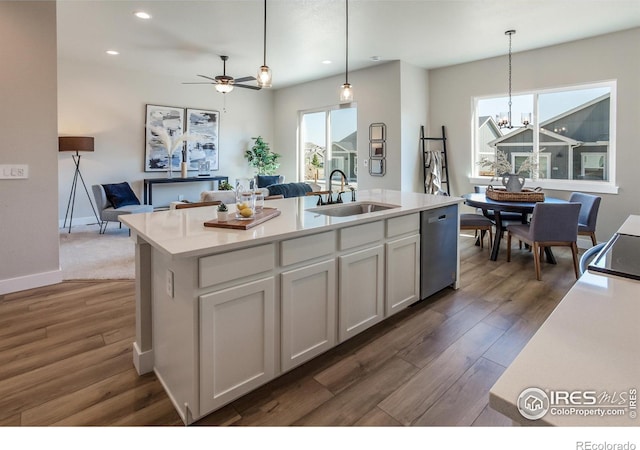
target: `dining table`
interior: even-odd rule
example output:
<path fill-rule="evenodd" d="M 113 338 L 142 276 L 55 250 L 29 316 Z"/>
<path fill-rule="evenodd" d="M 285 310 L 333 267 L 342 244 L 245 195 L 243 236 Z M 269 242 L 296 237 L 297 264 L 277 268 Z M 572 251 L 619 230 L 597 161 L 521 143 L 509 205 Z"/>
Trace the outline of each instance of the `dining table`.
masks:
<path fill-rule="evenodd" d="M 484 215 L 494 221 L 496 228 L 495 236 L 491 250 L 490 260 L 496 261 L 499 253 L 501 240 L 503 231 L 507 228 L 501 216 L 501 212 L 509 212 L 521 214 L 521 223 L 526 224 L 528 220 L 528 215 L 532 213 L 537 202 L 510 201 L 504 200 L 494 200 L 486 196 L 486 193 L 470 193 L 461 195 L 465 200 L 465 204 L 472 207 L 481 209 Z M 546 260 L 550 263 L 555 264 L 556 262 L 550 247 L 545 247 Z M 544 196 L 544 203 L 568 203 L 567 200 Z"/>

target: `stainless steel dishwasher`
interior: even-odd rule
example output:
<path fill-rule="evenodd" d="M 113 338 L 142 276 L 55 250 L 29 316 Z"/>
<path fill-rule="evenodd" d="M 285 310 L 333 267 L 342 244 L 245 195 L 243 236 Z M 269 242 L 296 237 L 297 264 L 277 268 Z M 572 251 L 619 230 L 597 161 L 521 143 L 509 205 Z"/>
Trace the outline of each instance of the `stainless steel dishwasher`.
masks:
<path fill-rule="evenodd" d="M 420 271 L 420 298 L 424 299 L 445 288 L 455 283 L 456 279 L 458 246 L 458 229 L 457 225 L 458 215 L 458 204 L 421 212 Z"/>

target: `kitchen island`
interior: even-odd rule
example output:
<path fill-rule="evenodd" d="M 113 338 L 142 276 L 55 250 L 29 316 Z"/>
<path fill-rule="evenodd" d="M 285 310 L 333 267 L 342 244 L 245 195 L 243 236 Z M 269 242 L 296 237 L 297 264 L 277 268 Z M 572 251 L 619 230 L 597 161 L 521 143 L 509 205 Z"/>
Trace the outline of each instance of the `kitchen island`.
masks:
<path fill-rule="evenodd" d="M 640 280 L 587 271 L 580 278 L 491 389 L 489 403 L 491 407 L 508 417 L 517 425 L 590 426 L 638 426 L 638 390 L 640 386 L 640 303 L 638 296 Z M 640 216 L 630 216 L 617 232 L 640 239 Z"/>
<path fill-rule="evenodd" d="M 265 383 L 343 342 L 432 293 L 420 292 L 421 277 L 446 275 L 436 288 L 458 287 L 459 260 L 457 241 L 459 227 L 458 208 L 461 198 L 375 189 L 357 192 L 358 201 L 337 205 L 316 206 L 316 196 L 272 200 L 266 205 L 280 210 L 280 215 L 247 230 L 204 227 L 204 222 L 217 218 L 216 206 L 164 211 L 123 217 L 121 221 L 130 227 L 136 247 L 136 339 L 133 350 L 134 364 L 139 374 L 155 372 L 184 422 L 189 424 Z M 444 245 L 441 239 L 420 243 L 424 225 L 444 222 L 455 237 L 454 245 Z M 373 212 L 343 215 L 340 208 L 367 204 L 376 205 Z M 452 261 L 451 268 L 442 263 L 422 268 L 420 261 Z"/>

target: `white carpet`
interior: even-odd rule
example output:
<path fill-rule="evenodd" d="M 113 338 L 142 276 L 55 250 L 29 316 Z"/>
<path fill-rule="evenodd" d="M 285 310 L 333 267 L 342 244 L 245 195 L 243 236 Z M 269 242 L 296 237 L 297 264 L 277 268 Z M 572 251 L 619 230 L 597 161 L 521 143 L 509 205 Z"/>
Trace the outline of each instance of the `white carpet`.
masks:
<path fill-rule="evenodd" d="M 124 226 L 121 230 L 111 222 L 105 234 L 100 235 L 98 225 L 87 225 L 73 226 L 68 234 L 68 228 L 60 230 L 60 263 L 64 280 L 93 279 L 135 279 L 135 249 L 133 241 L 129 236 L 129 230 Z"/>

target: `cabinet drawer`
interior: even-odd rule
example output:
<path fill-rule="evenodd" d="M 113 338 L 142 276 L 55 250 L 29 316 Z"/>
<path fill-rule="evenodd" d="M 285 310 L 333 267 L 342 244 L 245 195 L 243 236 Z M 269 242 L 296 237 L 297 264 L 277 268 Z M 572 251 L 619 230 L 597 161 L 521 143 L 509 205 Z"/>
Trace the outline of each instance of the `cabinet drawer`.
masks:
<path fill-rule="evenodd" d="M 384 221 L 379 221 L 346 228 L 340 230 L 340 250 L 344 250 L 379 241 L 384 237 Z"/>
<path fill-rule="evenodd" d="M 336 240 L 336 231 L 321 233 L 285 241 L 281 242 L 281 265 L 286 266 L 319 257 L 333 254 L 335 252 Z"/>
<path fill-rule="evenodd" d="M 275 253 L 273 244 L 269 244 L 260 246 L 199 258 L 199 287 L 202 288 L 214 285 L 223 282 L 230 281 L 272 270 L 275 266 Z"/>
<path fill-rule="evenodd" d="M 415 233 L 419 232 L 420 224 L 419 213 L 388 219 L 386 222 L 387 227 L 386 234 L 387 237 L 393 237 L 405 234 Z"/>

